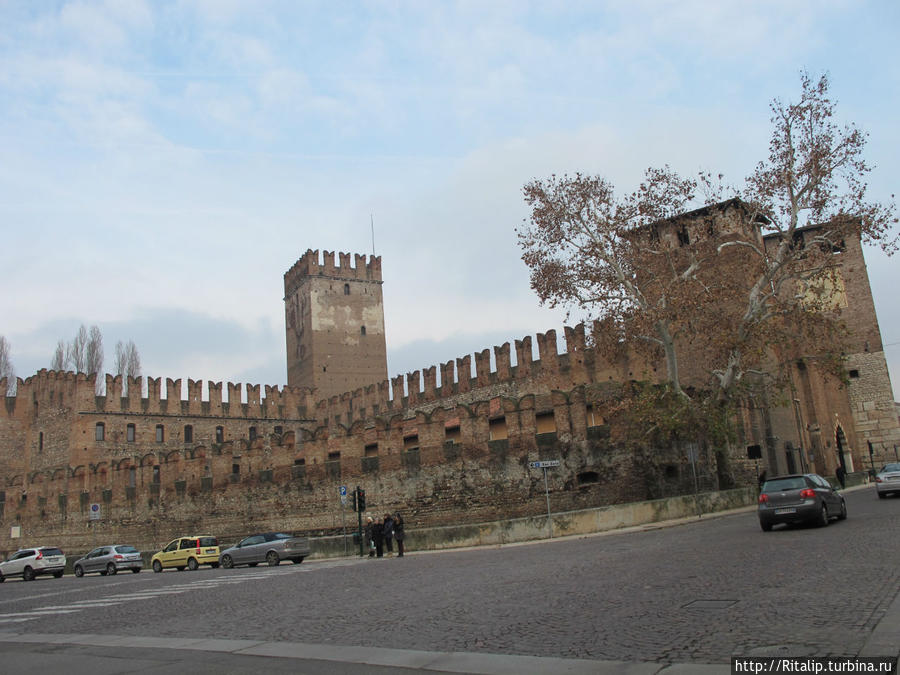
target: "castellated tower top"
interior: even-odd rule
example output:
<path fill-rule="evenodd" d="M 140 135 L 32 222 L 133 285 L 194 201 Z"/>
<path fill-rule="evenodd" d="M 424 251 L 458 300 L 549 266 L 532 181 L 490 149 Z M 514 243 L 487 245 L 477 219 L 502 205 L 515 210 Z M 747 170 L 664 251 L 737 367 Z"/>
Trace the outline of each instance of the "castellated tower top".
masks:
<path fill-rule="evenodd" d="M 334 252 L 324 251 L 321 263 L 318 250 L 309 249 L 284 275 L 285 311 L 288 383 L 315 389 L 319 397 L 324 398 L 387 380 L 387 369 L 382 284 L 381 257 L 355 254 L 339 253 L 337 266 Z"/>
<path fill-rule="evenodd" d="M 363 254 L 354 254 L 341 252 L 337 253 L 339 261 L 336 267 L 335 262 L 335 251 L 323 251 L 324 261 L 320 263 L 319 250 L 308 249 L 305 254 L 284 274 L 285 297 L 289 296 L 306 277 L 327 277 L 340 280 L 359 280 L 375 282 L 382 282 L 381 257 L 373 255 L 368 257 Z M 356 259 L 351 267 L 351 255 Z"/>

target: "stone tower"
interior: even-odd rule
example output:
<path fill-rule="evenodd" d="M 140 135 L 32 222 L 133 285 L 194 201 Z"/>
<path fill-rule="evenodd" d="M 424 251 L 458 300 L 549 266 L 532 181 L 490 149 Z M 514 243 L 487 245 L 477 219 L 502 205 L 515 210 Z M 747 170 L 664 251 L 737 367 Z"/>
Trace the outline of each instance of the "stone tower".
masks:
<path fill-rule="evenodd" d="M 338 253 L 340 263 L 335 267 L 334 252 L 323 251 L 324 262 L 319 263 L 319 250 L 308 250 L 284 275 L 288 386 L 315 387 L 319 400 L 387 380 L 385 328 L 382 288 L 381 259 L 375 256 L 355 255 L 355 264 L 351 268 L 351 253 Z"/>

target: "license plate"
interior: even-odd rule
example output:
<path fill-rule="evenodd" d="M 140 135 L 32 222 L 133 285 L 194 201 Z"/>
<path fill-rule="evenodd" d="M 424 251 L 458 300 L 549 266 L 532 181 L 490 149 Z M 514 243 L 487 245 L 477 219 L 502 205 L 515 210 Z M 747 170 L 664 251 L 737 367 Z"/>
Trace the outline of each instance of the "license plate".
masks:
<path fill-rule="evenodd" d="M 203 552 L 205 552 L 205 554 L 213 554 L 215 553 L 215 549 L 207 549 Z"/>
<path fill-rule="evenodd" d="M 796 513 L 796 508 L 780 508 L 775 510 L 775 514 L 778 515 Z"/>

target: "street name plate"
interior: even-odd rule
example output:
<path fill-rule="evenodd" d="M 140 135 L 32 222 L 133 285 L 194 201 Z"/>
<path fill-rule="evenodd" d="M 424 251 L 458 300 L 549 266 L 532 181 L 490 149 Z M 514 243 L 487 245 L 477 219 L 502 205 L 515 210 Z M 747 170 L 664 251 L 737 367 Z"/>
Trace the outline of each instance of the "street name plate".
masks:
<path fill-rule="evenodd" d="M 536 461 L 530 462 L 530 468 L 545 468 L 556 467 L 560 466 L 560 460 L 545 460 L 543 461 Z"/>

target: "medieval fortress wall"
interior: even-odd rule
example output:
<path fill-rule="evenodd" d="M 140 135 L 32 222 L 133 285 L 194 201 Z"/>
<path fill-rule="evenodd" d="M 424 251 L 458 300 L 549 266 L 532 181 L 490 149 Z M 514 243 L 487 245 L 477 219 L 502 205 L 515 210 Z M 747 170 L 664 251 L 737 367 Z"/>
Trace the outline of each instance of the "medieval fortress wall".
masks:
<path fill-rule="evenodd" d="M 403 511 L 411 528 L 545 513 L 544 476 L 527 465 L 537 459 L 560 459 L 562 465 L 548 476 L 552 509 L 562 511 L 685 493 L 694 487 L 682 448 L 660 448 L 639 457 L 625 449 L 614 415 L 621 385 L 634 380 L 658 381 L 666 369 L 628 351 L 606 358 L 591 346 L 584 325 L 564 328 L 562 352 L 553 330 L 388 379 L 386 373 L 380 257 L 350 256 L 309 250 L 284 276 L 289 385 L 284 387 L 207 382 L 188 380 L 182 397 L 182 380 L 106 378 L 106 396 L 97 397 L 92 377 L 44 370 L 18 383 L 17 393 L 0 408 L 0 552 L 41 540 L 76 551 L 116 539 L 151 549 L 182 533 L 206 531 L 228 539 L 262 528 L 334 533 L 353 515 L 341 509 L 339 486 L 365 487 L 372 512 Z M 743 460 L 745 444 L 763 444 L 769 471 L 786 471 L 794 461 L 825 474 L 834 473 L 838 440 L 853 469 L 868 469 L 868 443 L 872 441 L 875 462 L 892 455 L 900 433 L 860 243 L 850 241 L 836 262 L 846 290 L 846 317 L 855 329 L 845 384 L 817 369 L 815 359 L 792 365 L 793 401 L 763 409 L 748 405 L 732 463 L 739 483 L 753 480 L 754 464 Z M 716 461 L 709 448 L 701 448 L 701 488 L 716 489 Z"/>

